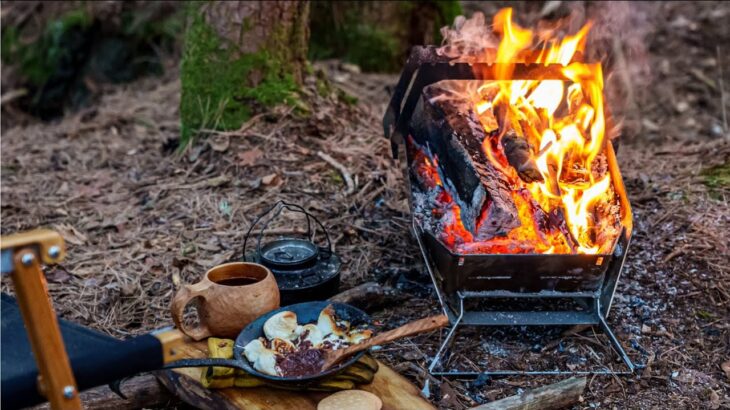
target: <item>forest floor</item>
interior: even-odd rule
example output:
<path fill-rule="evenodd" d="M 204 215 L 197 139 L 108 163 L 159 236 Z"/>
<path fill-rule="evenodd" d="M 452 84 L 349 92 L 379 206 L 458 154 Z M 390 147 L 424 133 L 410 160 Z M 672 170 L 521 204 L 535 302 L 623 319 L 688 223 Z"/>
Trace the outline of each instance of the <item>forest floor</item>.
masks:
<path fill-rule="evenodd" d="M 403 300 L 374 314 L 377 323 L 388 329 L 440 309 L 411 232 L 407 190 L 399 163 L 391 159 L 389 142 L 382 136 L 381 118 L 396 76 L 358 73 L 333 63 L 319 65 L 337 87 L 358 98 L 357 104 L 347 104 L 334 93 L 318 95 L 315 77 L 309 78 L 304 91 L 311 115 L 303 115 L 285 107 L 255 117 L 236 132 L 218 132 L 180 154 L 175 148 L 179 133 L 178 109 L 180 84 L 173 68 L 166 75 L 110 88 L 95 105 L 52 123 L 33 123 L 6 127 L 2 133 L 2 234 L 44 226 L 61 231 L 69 247 L 67 260 L 46 272 L 52 297 L 60 316 L 122 338 L 170 325 L 169 301 L 180 284 L 197 282 L 207 269 L 222 262 L 241 258 L 243 237 L 254 217 L 280 199 L 303 205 L 323 220 L 344 263 L 342 289 L 370 280 L 397 287 Z M 659 8 L 658 25 L 650 40 L 650 66 L 657 68 L 636 109 L 638 127 L 622 141 L 618 155 L 634 216 L 633 238 L 608 322 L 634 361 L 648 365 L 631 377 L 592 376 L 579 408 L 730 408 L 730 267 L 728 262 L 730 238 L 730 139 L 720 99 L 730 86 L 727 71 L 720 77 L 717 69 L 730 67 L 726 21 L 729 9 L 673 3 Z M 537 356 L 548 355 L 547 367 L 559 366 L 577 370 L 591 362 L 584 353 L 621 367 L 606 348 L 606 339 L 590 329 L 540 338 L 522 329 L 497 334 L 465 333 L 458 343 L 460 354 L 499 357 L 498 365 L 520 368 Z M 433 381 L 432 400 L 442 408 L 464 408 L 557 380 L 547 377 Z M 444 334 L 438 332 L 406 339 L 374 354 L 421 386 L 426 368 Z M 346 167 L 354 182 L 354 192 L 348 195 L 342 173 L 316 155 L 321 150 Z M 3 277 L 2 291 L 12 291 Z M 288 227 L 291 222 L 283 221 L 276 228 Z M 505 342 L 508 336 L 523 340 Z"/>

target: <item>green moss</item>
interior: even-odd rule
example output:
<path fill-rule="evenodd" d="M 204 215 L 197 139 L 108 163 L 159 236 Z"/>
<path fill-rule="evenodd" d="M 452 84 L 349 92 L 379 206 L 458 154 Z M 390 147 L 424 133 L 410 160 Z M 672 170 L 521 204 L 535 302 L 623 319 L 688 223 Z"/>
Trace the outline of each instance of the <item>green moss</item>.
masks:
<path fill-rule="evenodd" d="M 346 92 L 340 89 L 338 89 L 338 96 L 341 101 L 349 105 L 356 105 L 358 101 L 358 98 L 349 94 Z"/>
<path fill-rule="evenodd" d="M 726 188 L 730 187 L 730 162 L 724 162 L 726 163 L 710 168 L 703 171 L 704 181 L 705 185 L 711 188 L 719 189 Z"/>
<path fill-rule="evenodd" d="M 255 53 L 242 54 L 238 56 L 231 55 L 230 48 L 223 47 L 222 41 L 212 28 L 205 23 L 202 16 L 198 15 L 193 20 L 186 33 L 185 44 L 181 70 L 182 93 L 180 111 L 182 126 L 182 147 L 186 146 L 200 129 L 208 128 L 219 129 L 236 129 L 249 118 L 255 105 L 272 106 L 283 102 L 295 103 L 297 86 L 291 75 L 284 72 L 280 59 L 265 50 Z M 250 85 L 245 83 L 255 74 L 263 77 L 256 85 Z"/>
<path fill-rule="evenodd" d="M 719 200 L 723 199 L 728 189 L 730 189 L 730 162 L 726 162 L 723 164 L 706 169 L 702 172 L 703 182 L 709 189 L 711 197 Z"/>
<path fill-rule="evenodd" d="M 400 53 L 400 48 L 397 40 L 393 35 L 382 29 L 366 23 L 362 23 L 352 27 L 345 32 L 345 40 L 349 46 L 348 46 L 344 55 L 345 60 L 356 64 L 366 71 L 392 71 L 397 70 L 397 58 Z"/>
<path fill-rule="evenodd" d="M 339 58 L 358 65 L 366 71 L 397 71 L 396 62 L 401 52 L 401 45 L 397 38 L 385 27 L 379 27 L 363 18 L 362 9 L 368 5 L 350 2 L 344 7 L 346 11 L 339 22 L 340 17 L 335 18 L 335 3 L 316 1 L 311 3 L 312 11 L 312 17 L 310 26 L 311 34 L 309 48 L 309 59 L 318 60 L 333 58 Z"/>
<path fill-rule="evenodd" d="M 84 8 L 68 12 L 48 24 L 38 40 L 30 44 L 24 44 L 19 41 L 20 36 L 15 27 L 9 26 L 3 27 L 2 34 L 2 62 L 12 64 L 19 64 L 21 72 L 31 84 L 38 86 L 44 84 L 57 69 L 63 59 L 71 59 L 75 57 L 70 54 L 68 43 L 75 41 L 74 32 L 78 30 L 85 30 L 91 25 L 92 19 Z"/>

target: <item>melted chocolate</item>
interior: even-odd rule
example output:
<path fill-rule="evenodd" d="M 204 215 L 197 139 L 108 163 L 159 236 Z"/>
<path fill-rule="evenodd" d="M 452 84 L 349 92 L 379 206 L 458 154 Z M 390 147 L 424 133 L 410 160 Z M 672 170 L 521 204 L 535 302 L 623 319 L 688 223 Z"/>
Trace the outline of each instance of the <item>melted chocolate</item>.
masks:
<path fill-rule="evenodd" d="M 322 351 L 318 349 L 301 349 L 285 355 L 277 357 L 277 365 L 283 377 L 299 377 L 313 375 L 320 373 L 324 362 L 324 355 Z"/>

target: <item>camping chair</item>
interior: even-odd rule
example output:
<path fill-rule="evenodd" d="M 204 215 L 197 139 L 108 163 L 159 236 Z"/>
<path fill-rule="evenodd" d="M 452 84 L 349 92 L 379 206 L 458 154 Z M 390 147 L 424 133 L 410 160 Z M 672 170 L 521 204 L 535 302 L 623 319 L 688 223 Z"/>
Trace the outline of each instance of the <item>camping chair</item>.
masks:
<path fill-rule="evenodd" d="M 130 375 L 161 368 L 163 364 L 175 359 L 175 347 L 183 342 L 180 332 L 167 330 L 122 341 L 98 332 L 64 320 L 58 320 L 50 300 L 40 263 L 53 264 L 62 261 L 65 255 L 64 241 L 58 233 L 48 230 L 37 230 L 29 232 L 5 236 L 0 239 L 1 256 L 0 273 L 11 276 L 17 299 L 2 293 L 1 350 L 1 405 L 3 409 L 26 407 L 48 400 L 53 409 L 81 409 L 79 390 L 111 383 Z"/>

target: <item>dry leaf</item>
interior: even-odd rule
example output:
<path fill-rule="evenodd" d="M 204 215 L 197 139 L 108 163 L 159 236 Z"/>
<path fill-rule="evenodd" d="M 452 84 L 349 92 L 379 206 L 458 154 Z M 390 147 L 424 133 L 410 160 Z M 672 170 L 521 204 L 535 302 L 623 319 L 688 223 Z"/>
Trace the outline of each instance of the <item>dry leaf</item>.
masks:
<path fill-rule="evenodd" d="M 441 394 L 441 399 L 439 403 L 443 407 L 451 409 L 464 407 L 460 403 L 458 399 L 458 394 L 454 388 L 447 382 L 443 382 L 440 386 Z"/>
<path fill-rule="evenodd" d="M 258 148 L 254 148 L 237 154 L 238 164 L 242 166 L 252 166 L 256 164 L 262 156 L 263 152 Z"/>
<path fill-rule="evenodd" d="M 228 176 L 222 175 L 220 176 L 211 178 L 204 181 L 204 185 L 206 186 L 213 187 L 219 187 L 226 184 L 230 182 L 230 178 Z"/>
<path fill-rule="evenodd" d="M 276 185 L 278 185 L 280 181 L 280 180 L 279 176 L 275 173 L 272 173 L 261 178 L 262 185 L 263 184 L 267 186 Z"/>
<path fill-rule="evenodd" d="M 727 360 L 721 364 L 721 368 L 725 374 L 729 381 L 730 379 L 730 360 Z"/>
<path fill-rule="evenodd" d="M 222 134 L 217 134 L 209 137 L 208 139 L 208 143 L 213 150 L 217 152 L 223 152 L 227 150 L 230 145 L 230 136 Z"/>
<path fill-rule="evenodd" d="M 53 227 L 59 233 L 60 233 L 64 240 L 68 243 L 76 245 L 84 245 L 87 241 L 87 237 L 75 228 L 69 224 L 60 224 Z"/>

